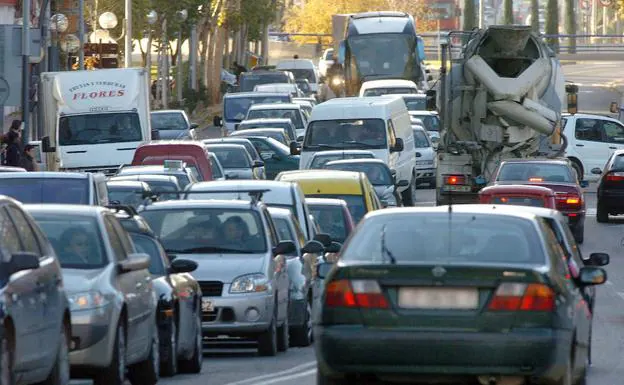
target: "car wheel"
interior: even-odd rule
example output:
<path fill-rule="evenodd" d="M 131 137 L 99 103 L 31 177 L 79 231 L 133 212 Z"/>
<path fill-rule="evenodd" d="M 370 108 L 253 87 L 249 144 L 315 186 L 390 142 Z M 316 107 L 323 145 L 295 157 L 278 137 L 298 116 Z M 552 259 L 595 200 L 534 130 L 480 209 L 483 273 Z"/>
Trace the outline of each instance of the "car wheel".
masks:
<path fill-rule="evenodd" d="M 167 333 L 163 336 L 167 344 L 163 349 L 162 355 L 163 361 L 161 365 L 161 371 L 163 376 L 168 377 L 174 376 L 178 371 L 178 361 L 177 357 L 178 339 L 177 333 L 178 334 L 175 315 L 172 319 L 171 324 Z"/>
<path fill-rule="evenodd" d="M 113 350 L 113 353 L 111 361 L 108 367 L 94 377 L 94 385 L 123 385 L 126 377 L 126 337 L 124 324 L 120 322 L 117 328 Z"/>
<path fill-rule="evenodd" d="M 596 218 L 597 222 L 602 223 L 608 223 L 609 219 L 609 214 L 607 208 L 602 204 L 598 200 Z"/>
<path fill-rule="evenodd" d="M 588 342 L 587 361 L 587 365 L 590 366 L 592 365 L 592 338 L 593 324 L 593 320 L 592 318 L 592 322 L 590 325 Z"/>
<path fill-rule="evenodd" d="M 259 336 L 258 341 L 258 354 L 262 356 L 275 356 L 277 353 L 277 339 L 276 320 L 274 316 L 269 326 L 268 330 L 264 332 Z"/>
<path fill-rule="evenodd" d="M 584 171 L 582 165 L 577 160 L 571 159 L 571 163 L 572 167 L 575 171 L 579 182 L 582 180 L 583 180 L 584 175 Z"/>
<path fill-rule="evenodd" d="M 128 375 L 128 377 L 132 385 L 153 385 L 158 382 L 160 375 L 160 348 L 158 330 L 157 324 L 156 324 L 153 331 L 150 349 L 147 358 L 143 361 L 131 366 Z"/>
<path fill-rule="evenodd" d="M 15 385 L 14 359 L 15 349 L 13 342 L 13 336 L 11 331 L 5 329 L 4 333 L 0 337 L 0 385 Z"/>
<path fill-rule="evenodd" d="M 417 190 L 415 176 L 412 176 L 412 180 L 410 184 L 406 190 L 401 193 L 402 199 L 404 206 L 413 206 L 415 205 L 416 197 L 416 188 Z"/>
<path fill-rule="evenodd" d="M 59 343 L 56 360 L 51 372 L 47 379 L 43 383 L 43 385 L 65 385 L 69 384 L 70 378 L 70 370 L 68 342 L 69 336 L 68 332 L 70 329 L 69 325 L 63 324 L 61 330 Z"/>
<path fill-rule="evenodd" d="M 304 322 L 302 326 L 292 329 L 291 336 L 291 346 L 304 347 L 309 346 L 312 341 L 311 311 L 311 305 L 309 301 L 306 301 L 306 309 L 304 317 Z"/>
<path fill-rule="evenodd" d="M 335 385 L 344 384 L 344 382 L 342 379 L 330 377 L 324 373 L 323 372 L 318 364 L 317 365 L 317 379 L 316 384 L 319 385 Z"/>
<path fill-rule="evenodd" d="M 287 352 L 289 345 L 289 331 L 288 314 L 286 317 L 281 327 L 278 327 L 277 331 L 278 333 L 277 343 L 277 347 L 278 351 L 283 352 Z"/>
<path fill-rule="evenodd" d="M 193 353 L 189 359 L 185 359 L 180 361 L 180 368 L 182 372 L 188 373 L 192 373 L 196 374 L 201 372 L 203 363 L 203 338 L 201 321 L 200 317 L 195 317 L 196 320 L 195 331 L 196 332 Z M 201 309 L 197 311 L 201 314 Z"/>
<path fill-rule="evenodd" d="M 578 244 L 582 244 L 584 241 L 584 225 L 581 224 L 579 227 L 578 225 L 574 232 L 574 237 L 576 241 Z"/>

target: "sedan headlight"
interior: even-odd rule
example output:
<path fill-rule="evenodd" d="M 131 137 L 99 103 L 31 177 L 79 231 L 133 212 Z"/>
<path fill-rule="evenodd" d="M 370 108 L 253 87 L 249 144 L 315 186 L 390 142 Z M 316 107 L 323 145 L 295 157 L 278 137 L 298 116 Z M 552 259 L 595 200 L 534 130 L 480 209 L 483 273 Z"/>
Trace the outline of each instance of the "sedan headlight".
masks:
<path fill-rule="evenodd" d="M 232 283 L 229 292 L 235 294 L 239 293 L 243 293 L 264 292 L 269 290 L 269 282 L 267 278 L 264 274 L 257 273 L 254 274 L 245 275 L 235 278 Z"/>
<path fill-rule="evenodd" d="M 420 161 L 416 161 L 416 165 L 424 166 L 425 165 L 432 165 L 434 164 L 433 160 L 418 160 Z"/>
<path fill-rule="evenodd" d="M 102 293 L 95 291 L 91 291 L 89 292 L 84 292 L 73 294 L 68 296 L 71 311 L 88 310 L 99 308 L 106 306 L 109 302 Z"/>

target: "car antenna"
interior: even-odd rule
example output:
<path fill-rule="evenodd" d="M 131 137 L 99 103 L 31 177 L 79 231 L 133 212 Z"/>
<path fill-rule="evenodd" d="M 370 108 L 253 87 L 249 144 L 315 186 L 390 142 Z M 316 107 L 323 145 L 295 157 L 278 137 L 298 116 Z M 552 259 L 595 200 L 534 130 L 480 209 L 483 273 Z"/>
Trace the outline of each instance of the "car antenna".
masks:
<path fill-rule="evenodd" d="M 396 264 L 396 259 L 390 250 L 387 248 L 386 243 L 386 226 L 388 226 L 384 224 L 382 231 L 381 244 L 381 250 L 384 256 L 388 258 L 389 259 L 391 264 Z"/>

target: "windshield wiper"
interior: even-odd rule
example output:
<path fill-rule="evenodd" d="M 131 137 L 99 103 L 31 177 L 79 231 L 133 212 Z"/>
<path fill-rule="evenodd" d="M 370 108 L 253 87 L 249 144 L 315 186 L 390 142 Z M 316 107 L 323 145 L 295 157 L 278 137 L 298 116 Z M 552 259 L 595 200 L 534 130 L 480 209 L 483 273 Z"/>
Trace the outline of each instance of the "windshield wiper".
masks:
<path fill-rule="evenodd" d="M 377 146 L 375 145 L 363 142 L 357 141 L 344 141 L 343 144 L 345 144 L 363 146 L 367 148 L 373 148 Z"/>
<path fill-rule="evenodd" d="M 233 253 L 246 254 L 250 254 L 257 253 L 254 251 L 244 250 L 238 249 L 226 248 L 214 246 L 201 246 L 199 247 L 188 248 L 186 249 L 174 250 L 168 249 L 167 252 L 184 254 L 195 253 Z"/>
<path fill-rule="evenodd" d="M 386 225 L 384 225 L 382 230 L 381 245 L 381 250 L 383 255 L 389 260 L 390 264 L 396 264 L 396 259 L 390 250 L 387 248 L 386 243 Z"/>
<path fill-rule="evenodd" d="M 340 146 L 332 145 L 328 144 L 308 144 L 304 146 L 307 148 L 332 148 L 330 149 L 343 148 Z"/>

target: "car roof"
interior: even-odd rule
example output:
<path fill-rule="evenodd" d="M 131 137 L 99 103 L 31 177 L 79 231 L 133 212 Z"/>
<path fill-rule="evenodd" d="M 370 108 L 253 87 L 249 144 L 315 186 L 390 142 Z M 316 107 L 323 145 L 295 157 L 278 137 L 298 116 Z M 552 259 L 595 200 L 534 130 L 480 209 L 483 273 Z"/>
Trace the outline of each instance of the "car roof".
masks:
<path fill-rule="evenodd" d="M 247 150 L 244 145 L 240 144 L 230 143 L 208 143 L 205 145 L 209 146 L 209 150 L 222 148 L 227 149 L 234 149 L 243 150 L 247 153 Z"/>
<path fill-rule="evenodd" d="M 403 98 L 409 98 L 422 99 L 426 99 L 426 94 L 422 93 L 410 93 L 406 94 L 389 94 L 379 95 L 383 97 L 394 96 L 399 96 Z"/>
<path fill-rule="evenodd" d="M 374 88 L 376 87 L 380 88 L 385 87 L 404 87 L 417 88 L 416 84 L 413 81 L 404 79 L 379 79 L 377 80 L 372 80 L 363 82 L 361 88 Z"/>
<path fill-rule="evenodd" d="M 108 187 L 118 187 L 139 188 L 149 188 L 149 186 L 146 182 L 140 181 L 126 181 L 112 180 L 108 180 L 106 183 Z"/>
<path fill-rule="evenodd" d="M 135 166 L 127 166 L 123 167 L 118 171 L 119 173 L 124 172 L 138 172 L 146 174 L 153 173 L 159 173 L 164 172 L 167 174 L 174 174 L 172 175 L 181 174 L 187 174 L 187 169 L 169 169 L 164 167 L 164 165 L 139 165 Z M 117 176 L 123 176 L 125 175 L 119 174 L 114 175 Z"/>
<path fill-rule="evenodd" d="M 244 120 L 239 124 L 247 124 L 264 123 L 269 121 L 271 122 L 288 123 L 292 123 L 292 121 L 288 118 L 257 118 L 255 119 Z"/>
<path fill-rule="evenodd" d="M 172 182 L 177 184 L 177 180 L 174 176 L 170 175 L 154 174 L 136 174 L 132 175 L 115 175 L 110 178 L 109 181 L 116 181 L 133 180 L 142 181 L 144 180 L 149 181 L 153 181 Z"/>
<path fill-rule="evenodd" d="M 314 153 L 312 157 L 314 158 L 322 156 L 327 156 L 345 154 L 353 155 L 354 154 L 362 154 L 371 155 L 375 156 L 373 152 L 369 150 L 328 150 L 326 151 L 319 151 Z"/>
<path fill-rule="evenodd" d="M 359 183 L 362 173 L 351 171 L 315 169 L 311 170 L 300 170 L 284 171 L 280 173 L 280 181 L 308 181 L 332 179 L 341 182 L 352 181 L 356 181 Z"/>
<path fill-rule="evenodd" d="M 213 145 L 229 144 L 244 143 L 248 142 L 248 139 L 244 138 L 232 137 L 227 136 L 229 137 L 214 138 L 206 139 L 203 140 L 204 145 Z"/>
<path fill-rule="evenodd" d="M 289 98 L 290 94 L 285 92 L 265 92 L 261 93 L 255 92 L 239 92 L 235 93 L 229 93 L 225 94 L 224 99 L 240 98 L 251 97 L 257 98 L 278 97 L 283 97 L 285 96 Z"/>
<path fill-rule="evenodd" d="M 268 207 L 268 210 L 271 215 L 274 216 L 282 218 L 293 218 L 293 214 L 292 213 L 289 209 L 276 207 Z"/>
<path fill-rule="evenodd" d="M 165 110 L 153 110 L 149 113 L 154 114 L 172 113 L 176 113 L 185 114 L 185 111 L 183 110 L 172 109 L 169 109 Z"/>
<path fill-rule="evenodd" d="M 0 172 L 27 172 L 27 170 L 21 167 L 9 166 L 2 165 L 1 167 L 0 165 Z"/>
<path fill-rule="evenodd" d="M 187 147 L 189 148 L 198 147 L 202 148 L 202 144 L 201 141 L 179 140 L 157 140 L 159 141 L 154 141 L 142 144 L 138 147 L 142 149 L 149 147 L 161 147 L 168 146 L 174 148 L 180 147 L 184 148 Z M 155 154 L 155 156 L 161 156 L 159 155 Z"/>
<path fill-rule="evenodd" d="M 22 206 L 30 212 L 47 213 L 52 213 L 76 215 L 94 217 L 99 215 L 104 212 L 108 212 L 110 210 L 101 206 L 66 204 L 26 204 Z"/>
<path fill-rule="evenodd" d="M 506 159 L 501 162 L 501 166 L 508 163 L 535 164 L 544 164 L 542 163 L 551 164 L 555 164 L 559 165 L 570 166 L 570 161 L 566 159 L 558 158 L 560 159 L 542 158 L 532 158 L 530 159 L 524 158 L 520 159 Z"/>
<path fill-rule="evenodd" d="M 439 115 L 437 111 L 415 110 L 417 111 L 408 111 L 409 115 L 413 117 L 420 116 L 437 116 Z M 416 95 L 418 94 L 414 94 L 412 95 Z"/>
<path fill-rule="evenodd" d="M 524 192 L 529 193 L 550 194 L 554 194 L 553 190 L 547 187 L 534 185 L 512 184 L 506 184 L 504 185 L 495 185 L 484 187 L 480 192 L 485 193 L 493 191 L 503 193 L 508 193 L 512 192 L 515 193 L 519 193 Z"/>
<path fill-rule="evenodd" d="M 623 155 L 624 153 L 624 149 L 618 149 L 614 151 L 613 155 L 616 156 Z"/>
<path fill-rule="evenodd" d="M 294 103 L 268 103 L 264 104 L 255 104 L 250 107 L 249 110 L 261 110 L 282 109 L 299 109 L 302 107 L 298 104 Z"/>
<path fill-rule="evenodd" d="M 187 188 L 187 191 L 206 191 L 223 190 L 227 191 L 246 190 L 279 189 L 292 189 L 292 183 L 280 181 L 268 180 L 226 180 L 224 181 L 205 181 L 194 183 Z"/>
<path fill-rule="evenodd" d="M 371 164 L 382 165 L 386 167 L 386 168 L 390 168 L 388 166 L 383 160 L 375 158 L 376 159 L 368 158 L 358 158 L 356 159 L 342 159 L 330 161 L 325 164 L 326 165 L 334 165 L 349 164 Z"/>
<path fill-rule="evenodd" d="M 213 208 L 236 209 L 253 209 L 257 206 L 249 201 L 237 200 L 227 200 L 208 199 L 204 200 L 172 200 L 155 202 L 143 207 L 142 211 L 174 209 L 185 208 L 189 209 L 198 208 Z"/>
<path fill-rule="evenodd" d="M 286 132 L 284 128 L 258 128 L 254 129 L 250 129 L 238 130 L 232 133 L 232 135 L 236 136 L 246 134 L 262 132 L 280 133 L 284 133 Z M 262 136 L 258 134 L 256 135 L 250 135 L 253 136 Z"/>
<path fill-rule="evenodd" d="M 524 210 L 526 206 L 499 205 L 479 204 L 460 204 L 458 205 L 451 205 L 450 210 L 448 205 L 439 206 L 388 208 L 381 210 L 376 210 L 368 214 L 367 217 L 388 216 L 392 217 L 402 215 L 427 214 L 441 214 L 448 213 L 473 214 L 499 215 L 515 217 L 524 219 L 533 220 L 538 216 Z"/>
<path fill-rule="evenodd" d="M 38 172 L 14 172 L 0 173 L 0 178 L 13 178 L 36 179 L 46 178 L 69 179 L 89 179 L 89 173 L 83 172 L 61 172 L 43 171 Z"/>
<path fill-rule="evenodd" d="M 341 199 L 327 198 L 320 198 L 306 197 L 305 200 L 306 204 L 310 205 L 325 206 L 334 206 L 347 207 L 347 205 L 345 201 Z"/>

